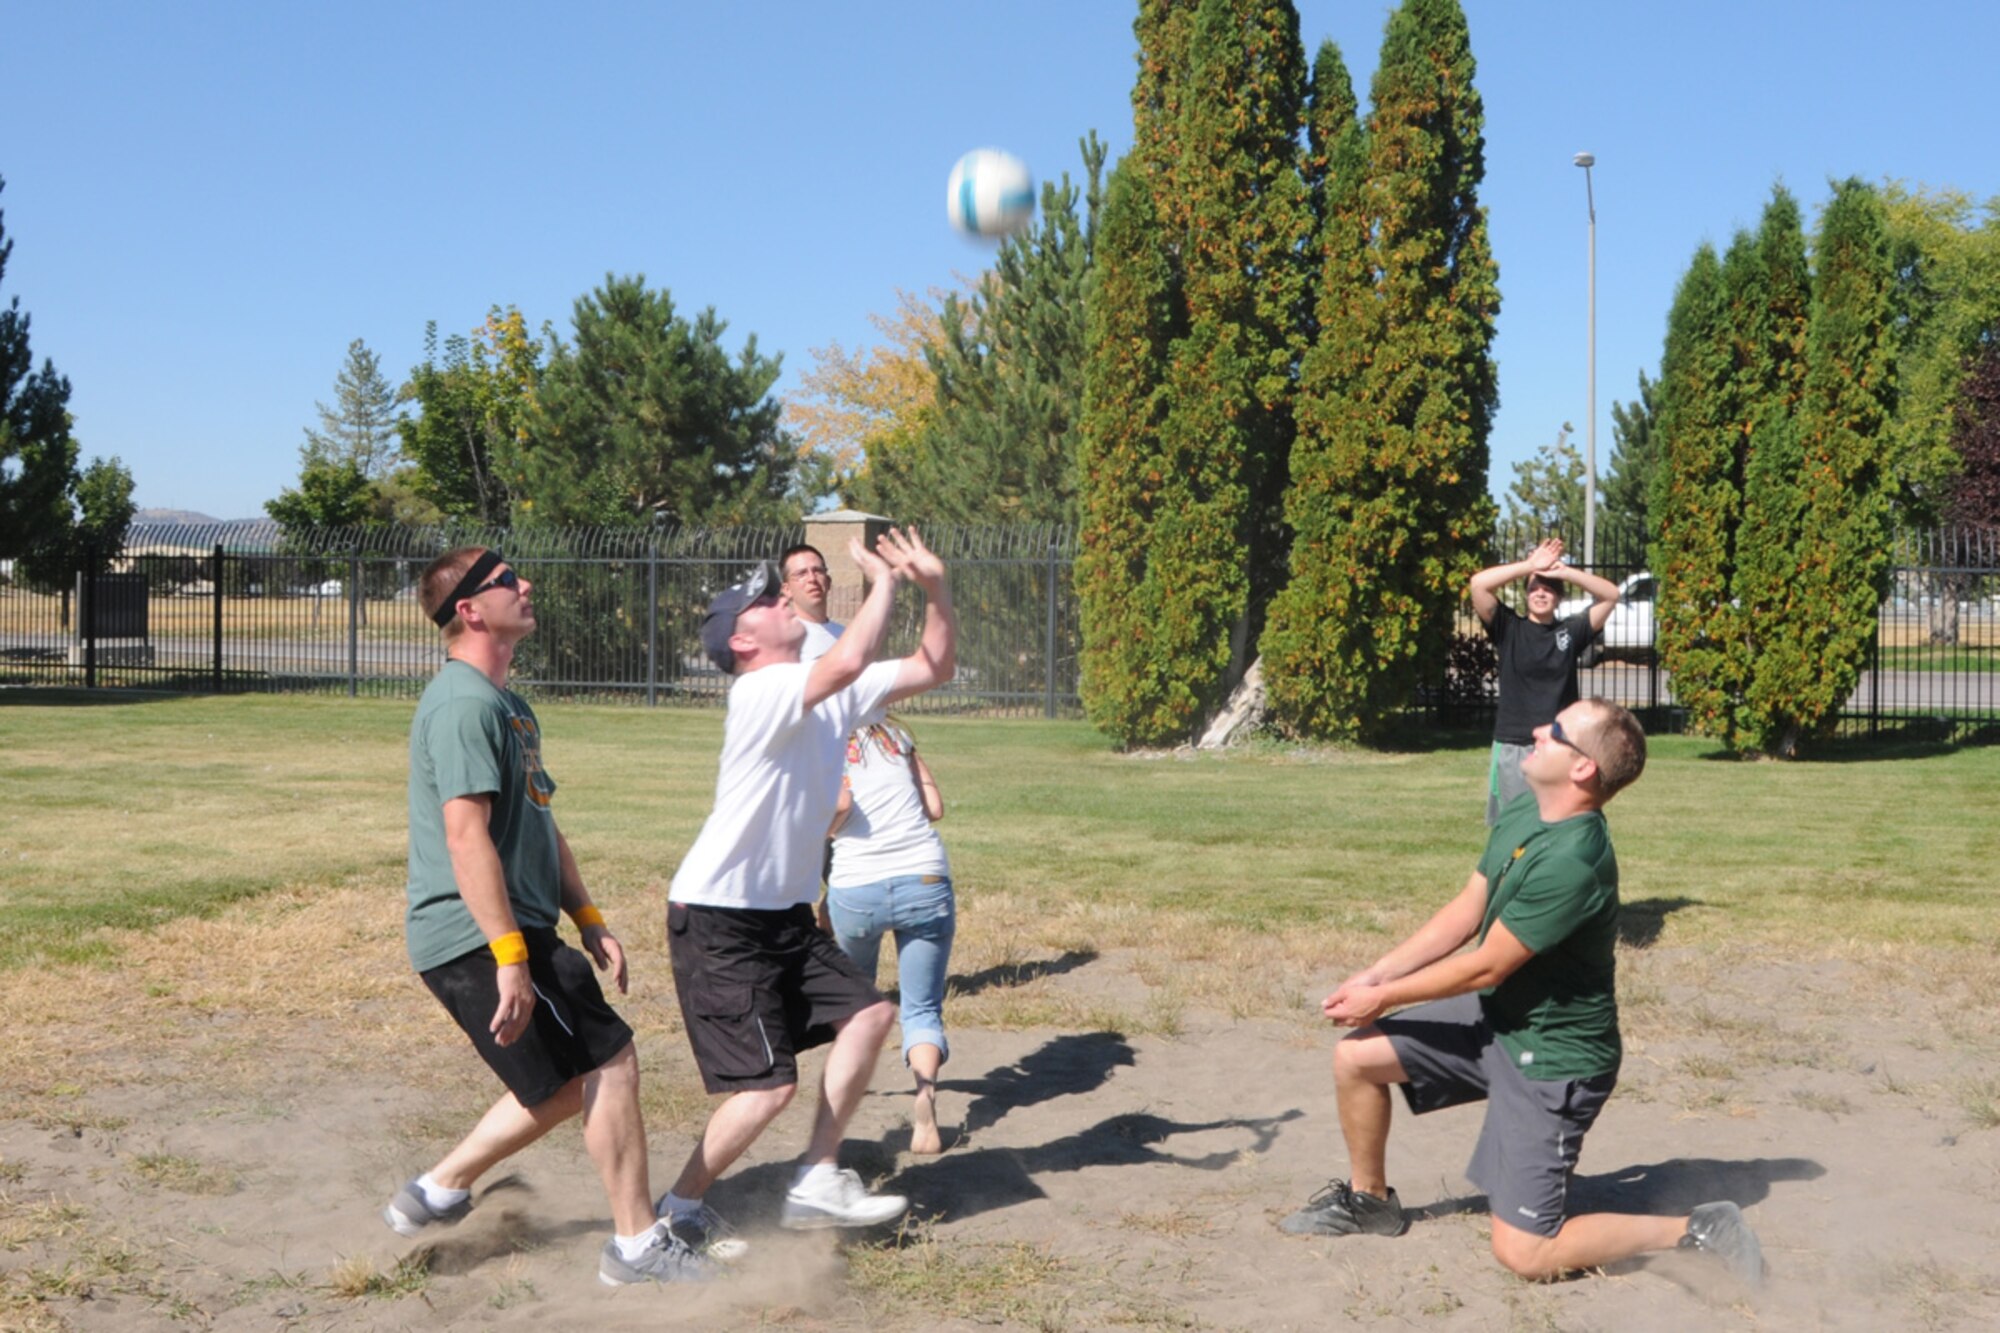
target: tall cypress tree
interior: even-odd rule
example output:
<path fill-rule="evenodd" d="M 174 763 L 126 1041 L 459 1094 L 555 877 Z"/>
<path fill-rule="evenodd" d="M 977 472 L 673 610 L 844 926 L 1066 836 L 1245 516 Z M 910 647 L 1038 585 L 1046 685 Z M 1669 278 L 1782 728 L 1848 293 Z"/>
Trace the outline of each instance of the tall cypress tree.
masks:
<path fill-rule="evenodd" d="M 1733 567 L 1733 537 L 1740 514 L 1739 460 L 1742 425 L 1734 394 L 1734 356 L 1723 267 L 1710 244 L 1700 245 L 1679 285 L 1669 316 L 1659 384 L 1660 411 L 1657 423 L 1660 457 L 1650 509 L 1656 528 L 1650 566 L 1661 582 L 1656 629 L 1657 650 L 1673 675 L 1675 696 L 1696 731 L 1719 735 L 1733 722 L 1737 671 L 1727 645 L 1732 636 L 1727 624 Z"/>
<path fill-rule="evenodd" d="M 1440 660 L 1464 579 L 1482 556 L 1494 514 L 1486 489 L 1489 428 L 1498 399 L 1490 349 L 1500 296 L 1478 187 L 1483 177 L 1483 112 L 1464 13 L 1457 0 L 1405 0 L 1390 18 L 1375 78 L 1358 197 L 1350 202 L 1337 163 L 1324 195 L 1318 342 L 1304 364 L 1288 513 L 1298 533 L 1292 556 L 1294 583 L 1279 601 L 1265 634 L 1266 680 L 1279 724 L 1309 734 L 1354 735 L 1379 731 L 1413 696 L 1424 662 Z"/>
<path fill-rule="evenodd" d="M 1116 167 L 1107 186 L 1088 307 L 1087 352 L 1079 459 L 1079 549 L 1074 571 L 1083 635 L 1081 695 L 1093 724 L 1122 741 L 1173 731 L 1180 713 L 1162 702 L 1152 674 L 1159 670 L 1157 588 L 1146 580 L 1151 528 L 1165 488 L 1156 443 L 1166 411 L 1165 379 L 1170 343 L 1184 325 L 1183 305 L 1143 161 L 1135 150 Z"/>
<path fill-rule="evenodd" d="M 1792 611 L 1793 563 L 1803 524 L 1799 478 L 1802 460 L 1796 418 L 1806 377 L 1806 342 L 1811 296 L 1805 237 L 1796 200 L 1780 187 L 1763 213 L 1737 319 L 1738 393 L 1748 430 L 1748 446 L 1743 468 L 1741 519 L 1735 542 L 1731 613 L 1740 635 L 1743 697 L 1725 739 L 1738 746 L 1758 734 L 1763 700 L 1788 670 L 1784 644 Z"/>
<path fill-rule="evenodd" d="M 1124 743 L 1159 743 L 1189 737 L 1247 664 L 1248 648 L 1281 565 L 1277 498 L 1291 432 L 1291 393 L 1303 336 L 1296 321 L 1306 288 L 1302 254 L 1311 234 L 1309 200 L 1296 170 L 1305 68 L 1290 0 L 1143 0 L 1135 29 L 1141 42 L 1133 150 L 1115 173 L 1098 243 L 1091 354 L 1086 373 L 1086 498 L 1078 582 L 1086 628 L 1084 687 L 1092 717 Z M 1111 403 L 1124 403 L 1130 415 L 1116 420 Z"/>
<path fill-rule="evenodd" d="M 1839 183 L 1821 219 L 1814 260 L 1804 382 L 1796 422 L 1800 466 L 1796 487 L 1799 521 L 1790 552 L 1792 572 L 1782 612 L 1771 619 L 1750 685 L 1749 740 L 1770 752 L 1789 757 L 1803 739 L 1822 733 L 1856 683 L 1874 630 L 1887 567 L 1888 472 L 1881 438 L 1894 406 L 1894 329 L 1888 237 L 1880 198 L 1873 188 L 1855 178 Z"/>

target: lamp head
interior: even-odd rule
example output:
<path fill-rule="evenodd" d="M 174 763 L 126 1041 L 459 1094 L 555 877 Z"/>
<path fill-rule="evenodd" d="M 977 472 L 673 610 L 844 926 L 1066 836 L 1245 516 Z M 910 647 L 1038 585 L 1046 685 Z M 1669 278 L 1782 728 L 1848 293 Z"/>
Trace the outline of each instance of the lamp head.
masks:
<path fill-rule="evenodd" d="M 1595 160 L 1594 154 L 1589 152 L 1580 152 L 1575 154 L 1573 160 L 1575 165 L 1582 168 L 1588 169 L 1594 166 Z"/>

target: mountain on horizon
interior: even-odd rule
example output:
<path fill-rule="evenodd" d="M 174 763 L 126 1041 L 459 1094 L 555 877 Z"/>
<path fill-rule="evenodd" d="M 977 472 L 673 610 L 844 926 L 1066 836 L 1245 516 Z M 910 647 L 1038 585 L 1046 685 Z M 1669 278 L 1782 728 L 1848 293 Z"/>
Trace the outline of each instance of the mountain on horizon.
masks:
<path fill-rule="evenodd" d="M 258 522 L 263 519 L 221 520 L 197 511 L 167 508 L 142 508 L 135 511 L 131 521 L 135 524 L 158 526 L 219 526 Z"/>

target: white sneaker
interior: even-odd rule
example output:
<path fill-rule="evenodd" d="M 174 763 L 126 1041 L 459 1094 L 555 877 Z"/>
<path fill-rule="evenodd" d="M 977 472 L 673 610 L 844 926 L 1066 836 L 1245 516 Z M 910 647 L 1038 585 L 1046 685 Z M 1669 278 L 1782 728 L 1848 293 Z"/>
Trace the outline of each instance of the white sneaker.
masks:
<path fill-rule="evenodd" d="M 787 1192 L 781 1217 L 781 1227 L 794 1230 L 820 1229 L 834 1227 L 868 1227 L 892 1221 L 907 1212 L 909 1201 L 904 1196 L 889 1194 L 870 1194 L 855 1171 L 840 1169 L 803 1184 L 796 1184 Z"/>

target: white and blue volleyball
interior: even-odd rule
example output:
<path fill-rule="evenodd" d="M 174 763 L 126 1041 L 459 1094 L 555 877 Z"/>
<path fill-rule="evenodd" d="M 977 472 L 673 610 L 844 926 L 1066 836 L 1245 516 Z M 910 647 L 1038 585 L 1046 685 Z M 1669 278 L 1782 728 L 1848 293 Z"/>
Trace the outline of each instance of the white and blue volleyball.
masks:
<path fill-rule="evenodd" d="M 950 223 L 961 232 L 984 237 L 1003 237 L 1021 230 L 1031 219 L 1035 204 L 1034 180 L 1023 161 L 999 149 L 982 148 L 965 154 L 953 168 L 948 179 L 947 210 Z"/>

